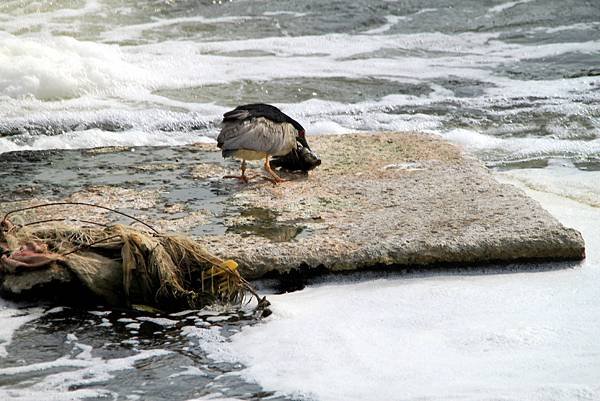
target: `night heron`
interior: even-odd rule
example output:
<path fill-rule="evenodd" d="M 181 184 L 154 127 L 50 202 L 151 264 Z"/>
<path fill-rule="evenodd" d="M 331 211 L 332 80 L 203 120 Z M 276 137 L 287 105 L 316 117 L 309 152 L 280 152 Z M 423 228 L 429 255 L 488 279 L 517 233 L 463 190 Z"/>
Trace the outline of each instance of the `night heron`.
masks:
<path fill-rule="evenodd" d="M 223 157 L 234 157 L 242 160 L 241 167 L 241 176 L 226 176 L 226 178 L 237 178 L 247 183 L 250 177 L 246 176 L 246 160 L 259 160 L 264 159 L 264 168 L 273 178 L 269 180 L 275 183 L 285 181 L 272 170 L 269 159 L 272 156 L 283 156 L 289 154 L 299 143 L 304 147 L 310 150 L 305 138 L 305 130 L 299 123 L 274 106 L 266 104 L 249 104 L 236 107 L 235 109 L 224 114 L 221 131 L 217 138 L 217 145 L 222 151 Z"/>

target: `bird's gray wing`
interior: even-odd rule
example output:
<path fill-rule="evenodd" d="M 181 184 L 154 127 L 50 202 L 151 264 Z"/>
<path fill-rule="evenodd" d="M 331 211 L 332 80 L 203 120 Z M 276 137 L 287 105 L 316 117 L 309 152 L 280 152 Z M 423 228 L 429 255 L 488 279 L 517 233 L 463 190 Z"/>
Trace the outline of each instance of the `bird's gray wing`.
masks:
<path fill-rule="evenodd" d="M 223 151 L 244 149 L 262 152 L 272 155 L 278 155 L 287 154 L 295 146 L 296 140 L 296 130 L 290 123 L 279 123 L 273 122 L 265 118 L 260 117 L 242 121 L 231 121 L 223 122 L 221 131 L 217 139 L 219 146 Z"/>

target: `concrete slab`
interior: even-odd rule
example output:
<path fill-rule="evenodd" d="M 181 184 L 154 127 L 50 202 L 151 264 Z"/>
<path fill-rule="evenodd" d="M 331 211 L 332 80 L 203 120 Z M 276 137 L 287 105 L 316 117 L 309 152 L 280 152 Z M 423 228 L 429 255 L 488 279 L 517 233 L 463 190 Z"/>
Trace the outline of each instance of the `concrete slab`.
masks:
<path fill-rule="evenodd" d="M 310 137 L 310 145 L 322 158 L 323 164 L 308 175 L 284 174 L 291 181 L 276 186 L 258 179 L 247 185 L 220 177 L 237 172 L 238 162 L 223 160 L 214 145 L 196 145 L 174 148 L 107 149 L 87 151 L 58 151 L 6 154 L 0 161 L 0 178 L 3 183 L 3 198 L 0 202 L 0 212 L 48 201 L 77 201 L 97 203 L 131 213 L 163 231 L 178 231 L 194 236 L 219 256 L 235 259 L 247 278 L 259 278 L 270 272 L 317 268 L 331 271 L 438 264 L 473 265 L 494 262 L 575 260 L 583 258 L 585 251 L 582 237 L 577 231 L 564 227 L 537 203 L 512 186 L 498 183 L 479 161 L 462 153 L 457 147 L 432 136 L 415 133 L 382 133 L 377 135 L 360 134 Z M 109 223 L 128 219 L 86 208 L 74 206 L 24 213 L 19 218 L 26 221 L 65 217 Z"/>
<path fill-rule="evenodd" d="M 238 261 L 247 277 L 257 278 L 272 270 L 281 272 L 297 268 L 308 269 L 318 267 L 333 271 L 358 269 L 372 267 L 444 264 L 476 264 L 525 260 L 553 260 L 580 259 L 584 257 L 584 241 L 577 231 L 564 227 L 537 203 L 512 186 L 498 183 L 479 161 L 463 154 L 457 147 L 432 136 L 390 133 L 378 135 L 325 136 L 312 139 L 312 147 L 322 156 L 323 164 L 305 179 L 291 181 L 281 186 L 259 185 L 245 188 L 232 196 L 230 201 L 242 211 L 239 216 L 229 216 L 226 220 L 229 227 L 237 227 L 236 231 L 206 238 L 213 250 Z"/>

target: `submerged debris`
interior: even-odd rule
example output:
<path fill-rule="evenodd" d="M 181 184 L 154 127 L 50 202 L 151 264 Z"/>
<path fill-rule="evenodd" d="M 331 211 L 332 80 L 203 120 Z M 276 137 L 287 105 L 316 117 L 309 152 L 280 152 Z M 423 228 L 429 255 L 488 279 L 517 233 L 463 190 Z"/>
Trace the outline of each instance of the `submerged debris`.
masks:
<path fill-rule="evenodd" d="M 77 282 L 102 301 L 112 305 L 145 305 L 164 310 L 188 308 L 197 309 L 215 303 L 240 304 L 250 295 L 256 296 L 260 307 L 266 306 L 267 300 L 260 299 L 249 283 L 241 277 L 234 260 L 222 260 L 209 253 L 202 245 L 186 236 L 161 234 L 144 222 L 139 221 L 153 232 L 144 231 L 130 226 L 119 224 L 96 227 L 78 227 L 59 221 L 48 220 L 15 226 L 7 217 L 15 212 L 9 212 L 1 222 L 0 237 L 0 278 L 2 282 L 0 289 L 6 294 L 16 297 L 28 292 L 35 296 L 35 287 L 51 285 L 56 279 L 58 270 L 65 274 L 59 275 L 61 282 Z M 36 274 L 32 284 L 28 275 Z M 56 204 L 47 204 L 34 207 L 52 206 Z"/>

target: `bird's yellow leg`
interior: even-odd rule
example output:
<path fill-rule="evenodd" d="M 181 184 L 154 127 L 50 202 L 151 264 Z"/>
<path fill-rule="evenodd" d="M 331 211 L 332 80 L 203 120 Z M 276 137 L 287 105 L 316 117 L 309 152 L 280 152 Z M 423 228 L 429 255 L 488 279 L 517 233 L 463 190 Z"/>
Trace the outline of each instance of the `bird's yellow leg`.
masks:
<path fill-rule="evenodd" d="M 243 158 L 241 165 L 241 176 L 243 181 L 247 183 L 248 181 L 248 179 L 246 175 L 245 176 L 246 166 L 246 162 Z"/>
<path fill-rule="evenodd" d="M 247 160 L 243 159 L 241 165 L 241 175 L 239 176 L 231 175 L 227 175 L 222 178 L 235 178 L 240 180 L 244 182 L 244 183 L 248 183 L 249 180 L 254 178 L 257 176 L 248 176 L 245 174 L 246 168 L 246 161 Z"/>
<path fill-rule="evenodd" d="M 264 169 L 274 178 L 272 179 L 267 178 L 269 177 L 264 177 L 274 183 L 276 183 L 285 182 L 286 180 L 278 176 L 272 169 L 270 165 L 269 158 L 268 154 L 265 158 Z"/>

